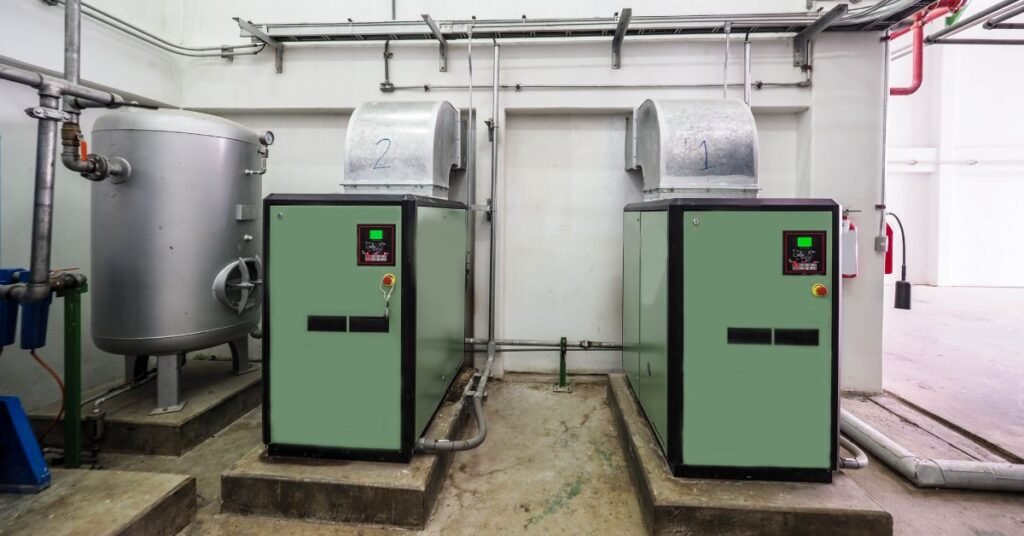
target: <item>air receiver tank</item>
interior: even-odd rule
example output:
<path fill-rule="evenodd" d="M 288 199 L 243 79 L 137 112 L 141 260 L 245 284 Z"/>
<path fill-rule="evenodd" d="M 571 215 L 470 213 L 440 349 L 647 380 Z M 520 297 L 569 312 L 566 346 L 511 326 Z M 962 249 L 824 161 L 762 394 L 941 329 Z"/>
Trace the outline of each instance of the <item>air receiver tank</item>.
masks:
<path fill-rule="evenodd" d="M 97 153 L 125 158 L 131 165 L 131 176 L 119 184 L 108 180 L 93 185 L 91 226 L 92 240 L 92 339 L 101 350 L 128 356 L 169 355 L 201 349 L 244 338 L 257 324 L 261 294 L 262 266 L 259 253 L 261 241 L 261 178 L 271 134 L 262 137 L 240 125 L 218 117 L 185 111 L 135 110 L 105 114 L 96 121 L 92 138 Z"/>

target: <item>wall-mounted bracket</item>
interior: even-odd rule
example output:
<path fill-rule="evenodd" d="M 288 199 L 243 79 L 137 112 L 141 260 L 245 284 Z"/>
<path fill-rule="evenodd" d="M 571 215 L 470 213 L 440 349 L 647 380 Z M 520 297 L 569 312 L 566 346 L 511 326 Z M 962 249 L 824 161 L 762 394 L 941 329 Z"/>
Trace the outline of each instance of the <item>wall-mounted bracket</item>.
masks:
<path fill-rule="evenodd" d="M 422 14 L 421 16 L 434 35 L 439 43 L 440 65 L 439 72 L 447 72 L 447 60 L 448 44 L 439 27 L 429 14 Z"/>
<path fill-rule="evenodd" d="M 836 23 L 842 17 L 847 13 L 849 7 L 845 4 L 840 4 L 835 7 L 820 17 L 813 23 L 802 30 L 794 37 L 793 45 L 794 59 L 794 66 L 806 69 L 810 68 L 811 50 L 811 42 L 814 36 Z"/>
<path fill-rule="evenodd" d="M 242 30 L 247 32 L 254 38 L 262 42 L 275 50 L 275 69 L 278 74 L 283 73 L 283 62 L 284 44 L 280 41 L 269 36 L 263 29 L 259 28 L 250 22 L 243 20 L 239 17 L 233 18 Z"/>
<path fill-rule="evenodd" d="M 394 54 L 390 50 L 390 40 L 386 40 L 383 53 L 384 67 L 384 81 L 380 83 L 380 91 L 388 93 L 395 91 L 395 87 L 390 78 L 390 71 L 389 66 Z"/>
<path fill-rule="evenodd" d="M 621 65 L 621 48 L 624 37 L 631 20 L 632 12 L 632 8 L 623 8 L 620 13 L 617 24 L 612 43 L 612 69 L 619 69 Z"/>

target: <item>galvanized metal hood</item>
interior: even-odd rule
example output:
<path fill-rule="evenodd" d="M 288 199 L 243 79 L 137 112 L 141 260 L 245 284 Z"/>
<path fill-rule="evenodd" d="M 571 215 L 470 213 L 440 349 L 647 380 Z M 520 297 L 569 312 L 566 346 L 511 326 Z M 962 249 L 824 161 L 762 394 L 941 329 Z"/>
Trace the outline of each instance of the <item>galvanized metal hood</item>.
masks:
<path fill-rule="evenodd" d="M 459 112 L 447 101 L 435 102 L 370 102 L 357 108 L 350 119 L 346 139 L 346 157 L 343 190 L 350 193 L 370 193 L 413 194 L 448 199 L 449 179 L 453 169 L 461 168 L 463 155 Z"/>
<path fill-rule="evenodd" d="M 626 141 L 626 169 L 642 171 L 645 200 L 682 197 L 756 197 L 758 189 L 757 170 L 758 146 L 756 127 L 751 110 L 739 100 L 673 100 L 661 101 L 647 100 L 636 109 L 629 123 Z"/>

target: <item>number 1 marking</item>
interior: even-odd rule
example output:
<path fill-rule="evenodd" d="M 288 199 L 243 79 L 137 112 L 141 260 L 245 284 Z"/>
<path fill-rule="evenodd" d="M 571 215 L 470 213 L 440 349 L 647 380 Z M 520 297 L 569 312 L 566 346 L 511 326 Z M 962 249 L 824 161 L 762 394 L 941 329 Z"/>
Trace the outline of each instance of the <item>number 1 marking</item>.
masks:
<path fill-rule="evenodd" d="M 709 163 L 708 150 L 706 140 L 702 140 L 702 142 L 700 145 L 704 150 L 704 166 L 702 170 L 710 169 Z"/>

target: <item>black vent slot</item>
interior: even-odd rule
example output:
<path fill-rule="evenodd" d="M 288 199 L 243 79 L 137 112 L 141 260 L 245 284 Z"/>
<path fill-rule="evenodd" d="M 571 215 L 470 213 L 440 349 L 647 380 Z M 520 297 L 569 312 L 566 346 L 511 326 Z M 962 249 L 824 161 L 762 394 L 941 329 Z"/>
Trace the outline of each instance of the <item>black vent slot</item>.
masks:
<path fill-rule="evenodd" d="M 349 322 L 350 332 L 360 332 L 385 333 L 389 332 L 389 318 L 382 317 L 351 316 Z"/>
<path fill-rule="evenodd" d="M 311 315 L 307 317 L 307 330 L 319 332 L 347 332 L 347 316 L 317 316 Z"/>
<path fill-rule="evenodd" d="M 815 329 L 775 329 L 775 345 L 801 346 L 819 346 L 819 330 Z"/>
<path fill-rule="evenodd" d="M 730 344 L 759 344 L 768 345 L 772 344 L 772 330 L 767 328 L 728 328 L 727 333 L 727 342 Z"/>

